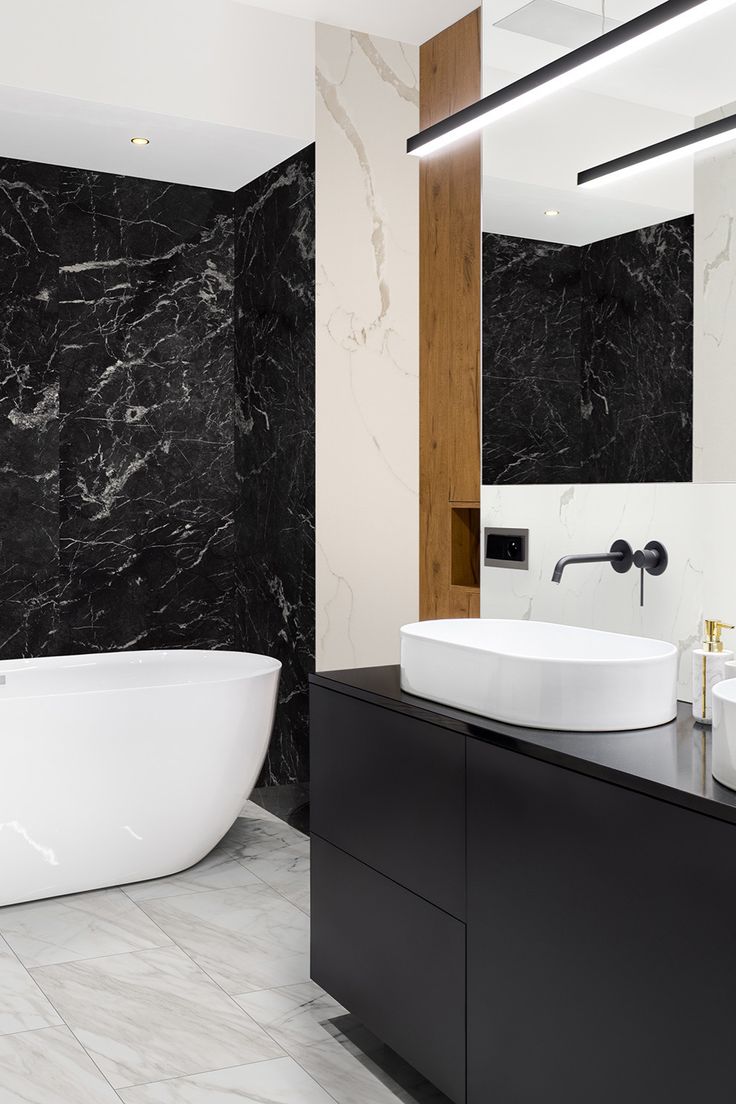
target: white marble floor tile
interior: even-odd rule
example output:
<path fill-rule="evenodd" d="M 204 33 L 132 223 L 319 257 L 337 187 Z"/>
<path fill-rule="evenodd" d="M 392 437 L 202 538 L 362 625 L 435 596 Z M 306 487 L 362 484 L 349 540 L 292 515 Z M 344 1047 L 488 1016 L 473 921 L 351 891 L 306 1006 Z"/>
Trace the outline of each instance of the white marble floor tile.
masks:
<path fill-rule="evenodd" d="M 115 888 L 10 906 L 0 909 L 0 932 L 24 964 L 28 968 L 169 945 L 170 939 L 119 889 Z"/>
<path fill-rule="evenodd" d="M 0 1035 L 36 1029 L 61 1024 L 62 1021 L 29 973 L 20 963 L 5 941 L 0 937 Z M 0 1094 L 2 1091 L 2 1079 L 0 1074 Z"/>
<path fill-rule="evenodd" d="M 0 1037 L 0 1104 L 119 1104 L 118 1097 L 68 1028 L 60 1026 Z"/>
<path fill-rule="evenodd" d="M 334 1104 L 334 1100 L 292 1059 L 286 1057 L 280 1059 L 123 1090 L 119 1094 L 125 1104 L 232 1104 L 235 1100 L 243 1104 Z"/>
<path fill-rule="evenodd" d="M 181 949 L 173 947 L 39 968 L 32 974 L 104 1074 L 116 1088 L 281 1056 L 282 1049 L 196 966 Z"/>
<path fill-rule="evenodd" d="M 292 1049 L 293 1056 L 299 1063 L 333 1098 L 339 1104 L 450 1104 L 446 1096 L 362 1027 L 356 1034 L 360 1046 L 348 1038 L 337 1037 L 316 1045 Z"/>
<path fill-rule="evenodd" d="M 309 917 L 265 884 L 260 884 L 199 893 L 140 903 L 140 907 L 219 984 L 229 993 L 240 994 L 255 990 L 301 983 L 309 980 Z"/>
<path fill-rule="evenodd" d="M 256 858 L 291 845 L 296 846 L 308 844 L 308 838 L 284 822 L 277 820 L 273 822 L 239 817 L 218 846 L 218 850 L 225 851 L 244 862 L 251 858 Z"/>
<path fill-rule="evenodd" d="M 253 883 L 258 880 L 257 876 L 219 847 L 194 866 L 182 872 L 162 878 L 139 883 L 129 884 L 121 887 L 128 897 L 135 901 L 164 898 L 194 892 L 225 888 Z"/>
<path fill-rule="evenodd" d="M 276 848 L 271 848 L 263 853 L 240 859 L 241 864 L 250 872 L 279 892 L 299 908 L 308 913 L 310 904 L 310 882 L 309 878 L 310 850 L 309 840 L 305 838 L 296 843 L 292 843 Z"/>
<path fill-rule="evenodd" d="M 346 1022 L 357 1022 L 344 1009 L 312 981 L 302 985 L 259 991 L 242 995 L 235 998 L 243 1009 L 287 1051 L 318 1044 L 342 1034 Z"/>
<path fill-rule="evenodd" d="M 267 810 L 254 801 L 248 800 L 243 807 L 239 815 L 240 818 L 244 818 L 256 820 L 262 820 L 282 824 L 286 823 L 268 810 Z"/>

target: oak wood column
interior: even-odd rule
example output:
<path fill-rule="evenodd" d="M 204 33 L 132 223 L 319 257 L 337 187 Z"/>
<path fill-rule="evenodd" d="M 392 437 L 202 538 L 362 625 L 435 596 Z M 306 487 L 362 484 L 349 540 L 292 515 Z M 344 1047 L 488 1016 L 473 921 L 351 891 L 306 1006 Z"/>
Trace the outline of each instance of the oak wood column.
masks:
<path fill-rule="evenodd" d="M 422 160 L 420 167 L 420 618 L 479 616 L 479 576 L 481 269 L 481 137 L 474 135 Z M 481 94 L 481 13 L 478 9 L 425 43 L 420 50 L 420 120 L 422 129 L 478 99 Z"/>

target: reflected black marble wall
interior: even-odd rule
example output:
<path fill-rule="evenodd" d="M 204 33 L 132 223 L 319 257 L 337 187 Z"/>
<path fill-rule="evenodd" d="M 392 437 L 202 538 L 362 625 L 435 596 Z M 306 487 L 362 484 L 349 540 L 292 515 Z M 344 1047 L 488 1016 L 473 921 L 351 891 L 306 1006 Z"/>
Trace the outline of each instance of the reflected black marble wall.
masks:
<path fill-rule="evenodd" d="M 588 482 L 663 482 L 692 480 L 693 336 L 693 216 L 688 216 L 582 247 L 582 451 L 584 478 Z"/>
<path fill-rule="evenodd" d="M 577 481 L 580 468 L 581 427 L 580 384 L 581 271 L 579 250 L 575 247 L 492 234 L 483 234 L 483 282 L 482 327 L 483 355 L 483 482 L 526 484 Z"/>
<path fill-rule="evenodd" d="M 314 295 L 315 291 L 314 146 L 309 147 L 236 193 L 235 332 L 236 354 L 236 423 L 235 446 L 237 493 L 235 523 L 236 561 L 236 647 L 271 654 L 283 662 L 275 729 L 261 784 L 295 783 L 308 779 L 308 673 L 314 667 L 315 577 L 314 375 L 315 369 Z"/>
<path fill-rule="evenodd" d="M 0 658 L 43 655 L 54 651 L 58 584 L 58 370 L 56 360 L 58 316 L 58 262 L 56 233 L 59 171 L 56 167 L 0 159 L 0 463 Z"/>
<path fill-rule="evenodd" d="M 77 652 L 125 648 L 232 647 L 234 582 L 233 499 L 233 203 L 229 193 L 145 180 L 62 169 L 59 214 L 59 334 L 61 523 L 60 538 L 61 575 L 60 632 L 64 651 Z"/>
<path fill-rule="evenodd" d="M 579 248 L 489 234 L 483 235 L 483 480 L 484 484 L 679 481 L 692 479 L 692 416 L 693 218 L 689 216 Z"/>

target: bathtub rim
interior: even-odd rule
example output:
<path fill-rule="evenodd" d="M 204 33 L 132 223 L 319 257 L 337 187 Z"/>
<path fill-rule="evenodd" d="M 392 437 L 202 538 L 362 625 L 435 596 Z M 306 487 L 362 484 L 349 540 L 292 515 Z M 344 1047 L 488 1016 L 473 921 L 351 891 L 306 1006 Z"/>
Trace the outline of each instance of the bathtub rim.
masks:
<path fill-rule="evenodd" d="M 54 690 L 46 692 L 39 688 L 32 692 L 8 696 L 4 699 L 0 685 L 0 710 L 6 704 L 56 698 L 63 699 L 96 695 L 127 694 L 138 692 L 228 686 L 234 683 L 246 683 L 280 674 L 283 665 L 281 661 L 265 654 L 229 649 L 203 649 L 167 648 L 161 649 L 77 653 L 68 655 L 31 657 L 0 660 L 0 674 L 47 669 L 61 669 L 70 665 L 78 669 L 95 666 L 111 666 L 122 658 L 129 658 L 131 667 L 137 662 L 145 666 L 145 657 L 208 657 L 207 662 L 213 662 L 211 657 L 227 656 L 261 661 L 258 667 L 250 670 L 245 666 L 239 671 L 217 677 L 214 670 L 202 679 L 183 679 L 128 686 L 113 686 L 89 688 L 80 687 L 64 691 Z"/>

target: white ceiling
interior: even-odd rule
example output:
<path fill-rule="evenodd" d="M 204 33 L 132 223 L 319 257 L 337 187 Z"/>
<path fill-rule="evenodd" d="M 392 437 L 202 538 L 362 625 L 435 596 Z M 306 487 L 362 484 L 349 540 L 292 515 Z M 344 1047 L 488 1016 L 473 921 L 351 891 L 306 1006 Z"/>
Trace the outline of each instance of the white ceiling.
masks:
<path fill-rule="evenodd" d="M 237 0 L 243 3 L 284 13 L 301 18 L 365 32 L 374 35 L 417 45 L 426 41 L 479 6 L 480 0 Z"/>
<path fill-rule="evenodd" d="M 191 0 L 0 0 L 0 155 L 231 190 L 235 190 L 314 140 L 314 49 L 316 20 L 413 43 L 421 43 L 477 6 L 474 0 Z M 137 132 L 152 139 L 148 147 L 133 148 L 128 139 Z"/>
<path fill-rule="evenodd" d="M 691 158 L 664 169 L 643 173 L 623 183 L 590 191 L 577 189 L 577 172 L 691 128 L 698 116 L 736 100 L 736 74 L 731 57 L 736 36 L 736 4 L 711 18 L 524 110 L 499 121 L 484 131 L 484 228 L 496 231 L 579 245 L 692 211 L 693 163 Z M 494 26 L 519 0 L 484 0 L 484 91 L 490 92 L 568 52 L 559 46 Z M 608 0 L 605 13 L 613 19 L 630 18 L 652 4 L 638 5 L 628 0 Z M 575 6 L 600 13 L 600 7 L 582 0 L 575 0 Z M 543 211 L 549 207 L 561 210 L 558 219 L 544 218 Z"/>
<path fill-rule="evenodd" d="M 0 0 L 0 155 L 233 190 L 314 140 L 314 24 L 231 0 L 41 0 Z M 134 149 L 128 140 L 135 132 L 151 138 L 150 146 Z"/>
<path fill-rule="evenodd" d="M 304 139 L 166 115 L 0 86 L 0 156 L 79 168 L 233 191 L 275 166 L 304 146 Z M 133 146 L 129 139 L 135 135 L 149 137 L 150 146 Z"/>

